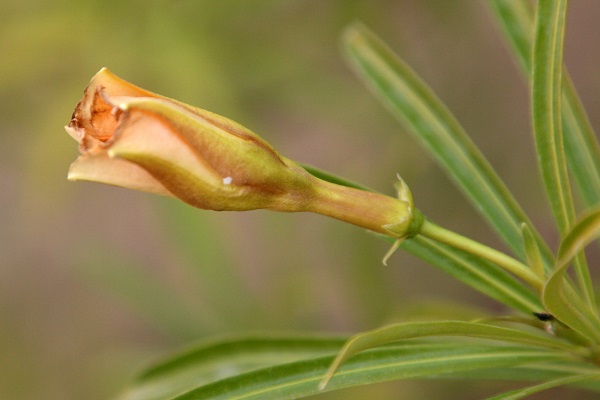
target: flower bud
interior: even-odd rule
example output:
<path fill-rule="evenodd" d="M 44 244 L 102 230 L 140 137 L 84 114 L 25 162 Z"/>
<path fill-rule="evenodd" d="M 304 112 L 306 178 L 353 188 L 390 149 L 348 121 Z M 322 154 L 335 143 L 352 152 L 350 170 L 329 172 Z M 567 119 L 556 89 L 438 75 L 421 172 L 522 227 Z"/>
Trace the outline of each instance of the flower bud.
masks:
<path fill-rule="evenodd" d="M 85 90 L 83 99 L 78 103 L 66 131 L 79 143 L 80 157 L 70 165 L 68 179 L 93 181 L 175 197 L 198 208 L 214 210 L 239 210 L 266 209 L 288 212 L 310 211 L 330 216 L 393 237 L 409 236 L 414 231 L 412 199 L 395 199 L 382 195 L 337 185 L 317 179 L 296 163 L 282 156 L 261 138 L 236 122 L 204 110 L 141 89 L 117 77 L 103 68 L 91 81 Z"/>

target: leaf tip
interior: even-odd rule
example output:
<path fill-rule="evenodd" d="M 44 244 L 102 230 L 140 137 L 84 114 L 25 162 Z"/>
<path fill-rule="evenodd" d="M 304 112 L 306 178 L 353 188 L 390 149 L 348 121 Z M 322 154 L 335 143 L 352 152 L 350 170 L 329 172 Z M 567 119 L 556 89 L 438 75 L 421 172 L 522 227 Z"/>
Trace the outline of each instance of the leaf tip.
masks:
<path fill-rule="evenodd" d="M 343 350 L 335 359 L 328 369 L 325 375 L 318 385 L 318 390 L 323 391 L 329 383 L 333 377 L 337 370 L 341 364 L 345 359 Z"/>

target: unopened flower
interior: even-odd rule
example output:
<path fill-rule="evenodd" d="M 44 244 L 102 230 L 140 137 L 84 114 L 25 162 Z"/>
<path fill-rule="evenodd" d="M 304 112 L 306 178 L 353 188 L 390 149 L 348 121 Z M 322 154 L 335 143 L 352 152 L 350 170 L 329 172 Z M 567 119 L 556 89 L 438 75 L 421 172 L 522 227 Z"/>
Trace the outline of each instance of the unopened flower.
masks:
<path fill-rule="evenodd" d="M 399 199 L 333 184 L 316 178 L 296 163 L 282 156 L 260 137 L 237 123 L 221 116 L 141 89 L 117 77 L 103 68 L 91 81 L 85 90 L 83 99 L 78 103 L 66 131 L 79 143 L 80 157 L 70 166 L 68 178 L 72 180 L 88 180 L 175 197 L 198 208 L 214 210 L 239 210 L 266 209 L 288 212 L 308 211 L 327 215 L 381 233 L 398 238 L 414 234 L 416 224 L 411 200 Z"/>

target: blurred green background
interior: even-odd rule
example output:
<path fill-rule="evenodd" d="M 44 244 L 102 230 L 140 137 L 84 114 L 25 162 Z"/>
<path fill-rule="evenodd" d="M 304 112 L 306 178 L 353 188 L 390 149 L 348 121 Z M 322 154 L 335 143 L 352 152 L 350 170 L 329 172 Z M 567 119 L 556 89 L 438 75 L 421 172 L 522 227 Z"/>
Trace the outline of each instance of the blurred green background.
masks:
<path fill-rule="evenodd" d="M 316 166 L 390 194 L 396 173 L 400 173 L 411 187 L 418 207 L 440 224 L 504 249 L 493 234 L 410 136 L 364 88 L 345 63 L 339 47 L 339 34 L 347 24 L 359 19 L 378 33 L 424 77 L 462 122 L 551 242 L 557 243 L 536 171 L 529 126 L 527 87 L 483 2 L 402 0 L 192 1 L 13 1 L 0 3 L 0 399 L 106 399 L 117 394 L 150 360 L 206 337 L 252 331 L 351 333 L 410 318 L 435 317 L 474 312 L 502 313 L 504 309 L 407 254 L 396 253 L 385 268 L 380 264 L 389 244 L 359 229 L 320 216 L 263 212 L 219 213 L 193 209 L 174 200 L 99 185 L 66 182 L 66 170 L 77 154 L 76 145 L 63 129 L 90 78 L 103 66 L 137 85 L 235 119 L 264 137 L 287 157 Z M 566 53 L 567 62 L 594 124 L 599 127 L 600 85 L 599 2 L 592 0 L 571 2 Z M 399 382 L 321 398 L 430 398 L 474 398 L 502 389 L 496 383 Z M 451 304 L 468 304 L 462 312 Z"/>

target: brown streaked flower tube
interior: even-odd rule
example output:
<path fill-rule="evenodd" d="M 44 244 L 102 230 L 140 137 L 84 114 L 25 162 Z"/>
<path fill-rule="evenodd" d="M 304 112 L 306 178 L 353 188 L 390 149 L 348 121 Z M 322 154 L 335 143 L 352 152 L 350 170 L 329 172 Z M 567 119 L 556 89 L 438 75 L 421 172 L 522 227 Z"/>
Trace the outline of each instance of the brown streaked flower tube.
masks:
<path fill-rule="evenodd" d="M 79 144 L 80 156 L 69 167 L 68 179 L 92 181 L 175 197 L 191 205 L 202 209 L 235 211 L 265 209 L 287 212 L 314 212 L 342 220 L 385 235 L 400 238 L 415 234 L 422 218 L 413 205 L 407 187 L 402 183 L 399 190 L 400 199 L 329 183 L 313 176 L 296 163 L 282 156 L 260 137 L 237 123 L 221 116 L 141 89 L 119 78 L 104 68 L 93 77 L 76 109 L 66 130 Z"/>

